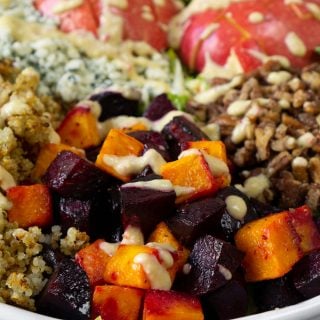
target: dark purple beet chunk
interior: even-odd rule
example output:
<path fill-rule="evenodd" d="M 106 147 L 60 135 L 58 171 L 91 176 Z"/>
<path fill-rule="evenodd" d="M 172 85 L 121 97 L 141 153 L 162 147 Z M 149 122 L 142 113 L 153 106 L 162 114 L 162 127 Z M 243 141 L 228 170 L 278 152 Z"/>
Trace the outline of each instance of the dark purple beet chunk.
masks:
<path fill-rule="evenodd" d="M 210 140 L 199 128 L 198 126 L 193 123 L 183 116 L 176 116 L 163 128 L 162 132 L 169 146 L 170 152 L 172 159 L 176 159 L 181 152 L 187 148 L 187 142 L 192 141 L 206 140 Z"/>
<path fill-rule="evenodd" d="M 166 94 L 161 94 L 155 98 L 147 108 L 145 112 L 144 113 L 144 117 L 148 118 L 148 119 L 153 121 L 157 120 L 161 118 L 166 114 L 171 111 L 176 110 L 176 109 L 172 103 L 168 98 Z"/>
<path fill-rule="evenodd" d="M 178 207 L 175 215 L 168 219 L 167 223 L 176 238 L 181 242 L 187 246 L 192 245 L 196 239 L 210 232 L 221 220 L 222 215 L 225 209 L 225 205 L 224 201 L 218 198 L 211 198 L 205 198 L 189 203 L 184 204 Z"/>
<path fill-rule="evenodd" d="M 285 276 L 277 279 L 264 281 L 253 284 L 253 289 L 254 293 L 253 297 L 256 305 L 261 313 L 262 312 L 272 310 L 276 308 L 280 308 L 295 304 L 301 301 L 301 297 L 298 291 L 294 287 L 292 283 L 289 278 Z"/>
<path fill-rule="evenodd" d="M 179 280 L 179 288 L 189 293 L 197 295 L 203 295 L 218 289 L 224 285 L 229 281 L 236 270 L 240 265 L 243 255 L 235 246 L 209 235 L 199 238 L 195 243 L 190 254 L 188 263 L 191 265 L 190 273 L 182 276 Z"/>
<path fill-rule="evenodd" d="M 205 318 L 207 320 L 217 319 L 222 320 L 227 320 L 244 316 L 247 314 L 248 306 L 248 295 L 247 291 L 245 287 L 244 279 L 240 279 L 238 275 L 231 279 L 228 283 L 214 291 L 209 293 L 205 295 L 201 298 L 202 304 L 204 310 Z"/>
<path fill-rule="evenodd" d="M 124 228 L 129 225 L 139 226 L 144 234 L 145 238 L 153 231 L 157 224 L 169 216 L 174 210 L 176 195 L 174 191 L 162 191 L 154 189 L 127 185 L 126 184 L 120 187 L 121 201 L 121 210 L 122 220 Z"/>
<path fill-rule="evenodd" d="M 60 195 L 66 197 L 83 198 L 87 198 L 96 193 L 104 190 L 111 180 L 107 174 L 88 161 L 69 151 L 64 151 L 60 153 L 50 165 L 43 177 L 43 182 L 52 190 L 56 192 Z"/>
<path fill-rule="evenodd" d="M 215 196 L 225 202 L 226 198 L 229 196 L 237 196 L 243 199 L 246 204 L 247 208 L 247 212 L 243 220 L 243 221 L 238 220 L 232 217 L 229 213 L 226 207 L 225 208 L 219 224 L 216 225 L 214 234 L 228 241 L 233 241 L 233 237 L 236 231 L 240 229 L 242 225 L 258 218 L 257 214 L 254 207 L 252 205 L 250 200 L 245 194 L 234 187 L 230 186 L 223 189 L 219 191 Z"/>
<path fill-rule="evenodd" d="M 250 202 L 255 211 L 259 217 L 264 217 L 270 214 L 271 214 L 283 211 L 282 210 L 267 203 L 260 202 L 259 200 L 252 198 L 250 198 Z"/>
<path fill-rule="evenodd" d="M 90 312 L 91 292 L 88 278 L 85 272 L 74 260 L 69 259 L 65 259 L 60 262 L 58 266 L 48 281 L 44 289 L 40 295 L 37 302 L 37 310 L 41 313 L 55 317 L 68 320 L 85 320 L 90 318 Z"/>
<path fill-rule="evenodd" d="M 138 115 L 139 104 L 138 100 L 129 99 L 124 97 L 121 93 L 117 92 L 109 91 L 105 91 L 92 95 L 90 98 L 91 101 L 95 101 L 99 103 L 101 107 L 101 114 L 98 121 L 103 121 L 109 118 L 121 115 L 136 116 Z"/>
<path fill-rule="evenodd" d="M 153 131 L 134 131 L 129 133 L 129 135 L 133 137 L 139 141 L 143 144 L 144 144 L 144 152 L 145 152 L 150 149 L 155 149 L 165 160 L 169 162 L 171 159 L 168 151 L 169 147 L 164 137 L 161 133 Z"/>
<path fill-rule="evenodd" d="M 44 244 L 43 245 L 43 249 L 41 253 L 41 254 L 43 258 L 47 264 L 48 265 L 54 269 L 59 265 L 59 263 L 66 257 L 61 252 L 57 250 L 52 248 L 51 246 Z"/>
<path fill-rule="evenodd" d="M 89 233 L 90 229 L 90 214 L 92 210 L 92 200 L 82 200 L 71 198 L 60 198 L 60 206 L 59 210 L 60 214 L 60 222 L 63 234 L 64 232 L 65 234 L 70 227 L 74 227 L 83 232 Z"/>
<path fill-rule="evenodd" d="M 320 295 L 320 251 L 318 250 L 313 252 L 312 252 L 306 256 L 301 259 L 294 267 L 292 271 L 292 277 L 295 288 L 307 299 Z"/>

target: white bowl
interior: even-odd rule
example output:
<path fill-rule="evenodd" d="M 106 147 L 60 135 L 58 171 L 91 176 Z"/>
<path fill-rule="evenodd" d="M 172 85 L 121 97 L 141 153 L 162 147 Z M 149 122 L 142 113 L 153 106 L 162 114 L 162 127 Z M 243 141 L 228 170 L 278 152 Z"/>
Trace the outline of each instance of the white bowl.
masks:
<path fill-rule="evenodd" d="M 295 305 L 271 311 L 249 316 L 235 319 L 236 320 L 320 320 L 320 296 L 314 298 Z M 57 318 L 48 317 L 31 312 L 15 307 L 1 303 L 0 304 L 0 320 L 57 320 Z"/>

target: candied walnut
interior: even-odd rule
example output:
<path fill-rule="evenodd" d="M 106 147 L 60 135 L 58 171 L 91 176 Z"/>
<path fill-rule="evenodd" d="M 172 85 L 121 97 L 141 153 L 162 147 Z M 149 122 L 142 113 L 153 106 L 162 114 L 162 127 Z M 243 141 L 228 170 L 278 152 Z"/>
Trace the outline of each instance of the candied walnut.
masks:
<path fill-rule="evenodd" d="M 255 129 L 255 133 L 257 152 L 257 157 L 259 161 L 263 161 L 269 158 L 270 154 L 270 150 L 269 145 L 270 141 L 273 136 L 275 132 L 275 125 L 272 123 L 268 123 L 264 126 L 260 126 Z"/>
<path fill-rule="evenodd" d="M 267 170 L 269 176 L 272 176 L 276 174 L 280 171 L 283 170 L 291 163 L 292 159 L 292 155 L 287 151 L 283 151 L 276 156 L 268 163 Z"/>
<path fill-rule="evenodd" d="M 312 183 L 309 187 L 308 194 L 307 192 L 306 199 L 306 204 L 311 208 L 313 212 L 319 212 L 320 208 L 320 184 Z"/>
<path fill-rule="evenodd" d="M 309 162 L 309 171 L 312 181 L 317 184 L 320 184 L 320 158 L 318 157 L 312 157 Z"/>
<path fill-rule="evenodd" d="M 242 167 L 254 165 L 256 162 L 255 153 L 256 155 L 256 146 L 254 141 L 252 140 L 247 140 L 242 148 L 238 149 L 233 158 L 233 161 L 237 166 Z"/>

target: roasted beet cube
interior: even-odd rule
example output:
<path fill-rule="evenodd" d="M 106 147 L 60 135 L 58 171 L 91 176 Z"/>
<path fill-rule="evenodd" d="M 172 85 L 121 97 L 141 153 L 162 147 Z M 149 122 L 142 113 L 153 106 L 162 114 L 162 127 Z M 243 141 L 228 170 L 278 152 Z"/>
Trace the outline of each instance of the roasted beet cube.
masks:
<path fill-rule="evenodd" d="M 54 249 L 50 246 L 45 244 L 43 244 L 43 249 L 41 253 L 41 254 L 43 258 L 47 264 L 48 265 L 54 269 L 59 265 L 59 264 L 66 256 L 56 249 Z"/>
<path fill-rule="evenodd" d="M 236 269 L 240 266 L 243 256 L 243 254 L 232 245 L 216 238 L 210 235 L 206 235 L 206 236 L 199 238 L 195 243 L 190 254 L 188 262 L 191 268 L 189 273 L 180 277 L 178 285 L 179 288 L 189 293 L 197 295 L 203 295 L 213 291 L 221 287 L 231 280 Z"/>
<path fill-rule="evenodd" d="M 294 287 L 289 277 L 285 276 L 277 279 L 258 282 L 253 285 L 253 295 L 254 301 L 260 312 L 272 310 L 276 308 L 280 308 L 298 303 L 302 300 L 300 295 L 298 291 Z"/>
<path fill-rule="evenodd" d="M 81 231 L 89 233 L 90 229 L 90 214 L 92 210 L 93 205 L 91 200 L 86 199 L 82 200 L 73 198 L 65 198 L 61 197 L 59 203 L 59 219 L 63 233 L 66 233 L 70 227 L 74 227 Z"/>
<path fill-rule="evenodd" d="M 124 228 L 129 225 L 132 225 L 140 227 L 145 237 L 146 238 L 154 229 L 158 223 L 168 217 L 174 210 L 176 196 L 175 192 L 172 188 L 170 189 L 164 190 L 159 183 L 163 181 L 162 179 L 155 179 L 157 180 L 145 181 L 138 181 L 125 184 L 120 187 L 121 201 L 121 210 L 122 220 Z"/>
<path fill-rule="evenodd" d="M 303 296 L 303 297 L 308 299 L 316 296 L 320 294 L 320 251 L 318 250 L 311 253 L 300 260 L 294 267 L 292 271 L 292 275 L 293 281 L 295 287 Z"/>
<path fill-rule="evenodd" d="M 159 153 L 161 154 L 163 158 L 167 161 L 170 161 L 170 156 L 168 151 L 169 147 L 164 137 L 161 133 L 153 131 L 135 131 L 128 133 L 128 134 L 144 144 L 144 152 L 145 152 L 150 149 L 154 149 Z"/>
<path fill-rule="evenodd" d="M 215 234 L 219 237 L 227 240 L 232 242 L 235 232 L 244 224 L 250 221 L 254 220 L 258 218 L 258 216 L 248 197 L 242 192 L 236 188 L 231 186 L 218 191 L 216 197 L 224 201 L 225 205 L 225 208 L 219 224 L 216 225 L 215 230 Z"/>
<path fill-rule="evenodd" d="M 280 209 L 268 203 L 264 203 L 256 199 L 252 198 L 250 198 L 250 201 L 251 205 L 254 209 L 254 210 L 259 217 L 264 217 L 270 214 L 277 213 L 283 211 L 283 209 Z"/>
<path fill-rule="evenodd" d="M 88 161 L 69 151 L 64 151 L 59 154 L 51 164 L 43 177 L 43 182 L 51 189 L 60 195 L 66 197 L 83 198 L 87 198 L 105 189 L 108 184 L 109 184 L 110 178 L 107 174 Z"/>
<path fill-rule="evenodd" d="M 91 292 L 88 278 L 85 272 L 74 260 L 69 259 L 65 259 L 61 261 L 48 281 L 44 289 L 40 295 L 37 302 L 37 310 L 41 313 L 67 320 L 89 319 L 90 315 Z"/>
<path fill-rule="evenodd" d="M 187 246 L 192 245 L 196 239 L 210 232 L 220 222 L 225 209 L 225 205 L 224 201 L 218 198 L 209 197 L 207 198 L 200 199 L 190 203 L 186 203 L 178 207 L 175 215 L 174 215 L 167 220 L 167 224 L 176 238 L 181 242 Z"/>
<path fill-rule="evenodd" d="M 156 97 L 155 97 L 144 113 L 144 116 L 149 119 L 153 121 L 157 120 L 164 116 L 167 113 L 176 109 L 172 103 L 168 98 L 166 94 L 162 94 Z"/>
<path fill-rule="evenodd" d="M 202 304 L 204 311 L 206 320 L 216 319 L 223 320 L 227 320 L 240 317 L 246 315 L 248 307 L 248 294 L 246 289 L 244 280 L 241 276 L 236 273 L 236 277 L 234 277 L 226 284 L 218 289 L 205 295 L 201 298 Z"/>
<path fill-rule="evenodd" d="M 139 104 L 138 100 L 129 99 L 124 97 L 120 92 L 108 91 L 104 91 L 93 95 L 90 98 L 91 101 L 95 101 L 99 103 L 101 107 L 101 113 L 98 121 L 103 121 L 109 118 L 121 115 L 136 116 L 138 115 Z"/>
<path fill-rule="evenodd" d="M 187 142 L 192 141 L 206 140 L 210 140 L 199 128 L 198 126 L 193 123 L 183 116 L 177 116 L 172 119 L 163 129 L 162 131 L 169 146 L 170 152 L 173 159 L 177 159 L 178 155 L 187 148 Z"/>

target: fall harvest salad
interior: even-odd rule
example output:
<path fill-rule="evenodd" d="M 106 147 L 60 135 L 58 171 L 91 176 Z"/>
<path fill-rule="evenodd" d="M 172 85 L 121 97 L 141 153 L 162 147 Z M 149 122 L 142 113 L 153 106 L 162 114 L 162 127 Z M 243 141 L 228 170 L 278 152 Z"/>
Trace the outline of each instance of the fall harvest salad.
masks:
<path fill-rule="evenodd" d="M 9 318 L 1 317 L 4 304 L 15 306 L 47 316 L 62 319 L 123 320 L 228 320 L 290 306 L 320 295 L 320 27 L 320 0 L 192 0 L 0 0 L 0 319 L 19 319 L 13 308 Z"/>

